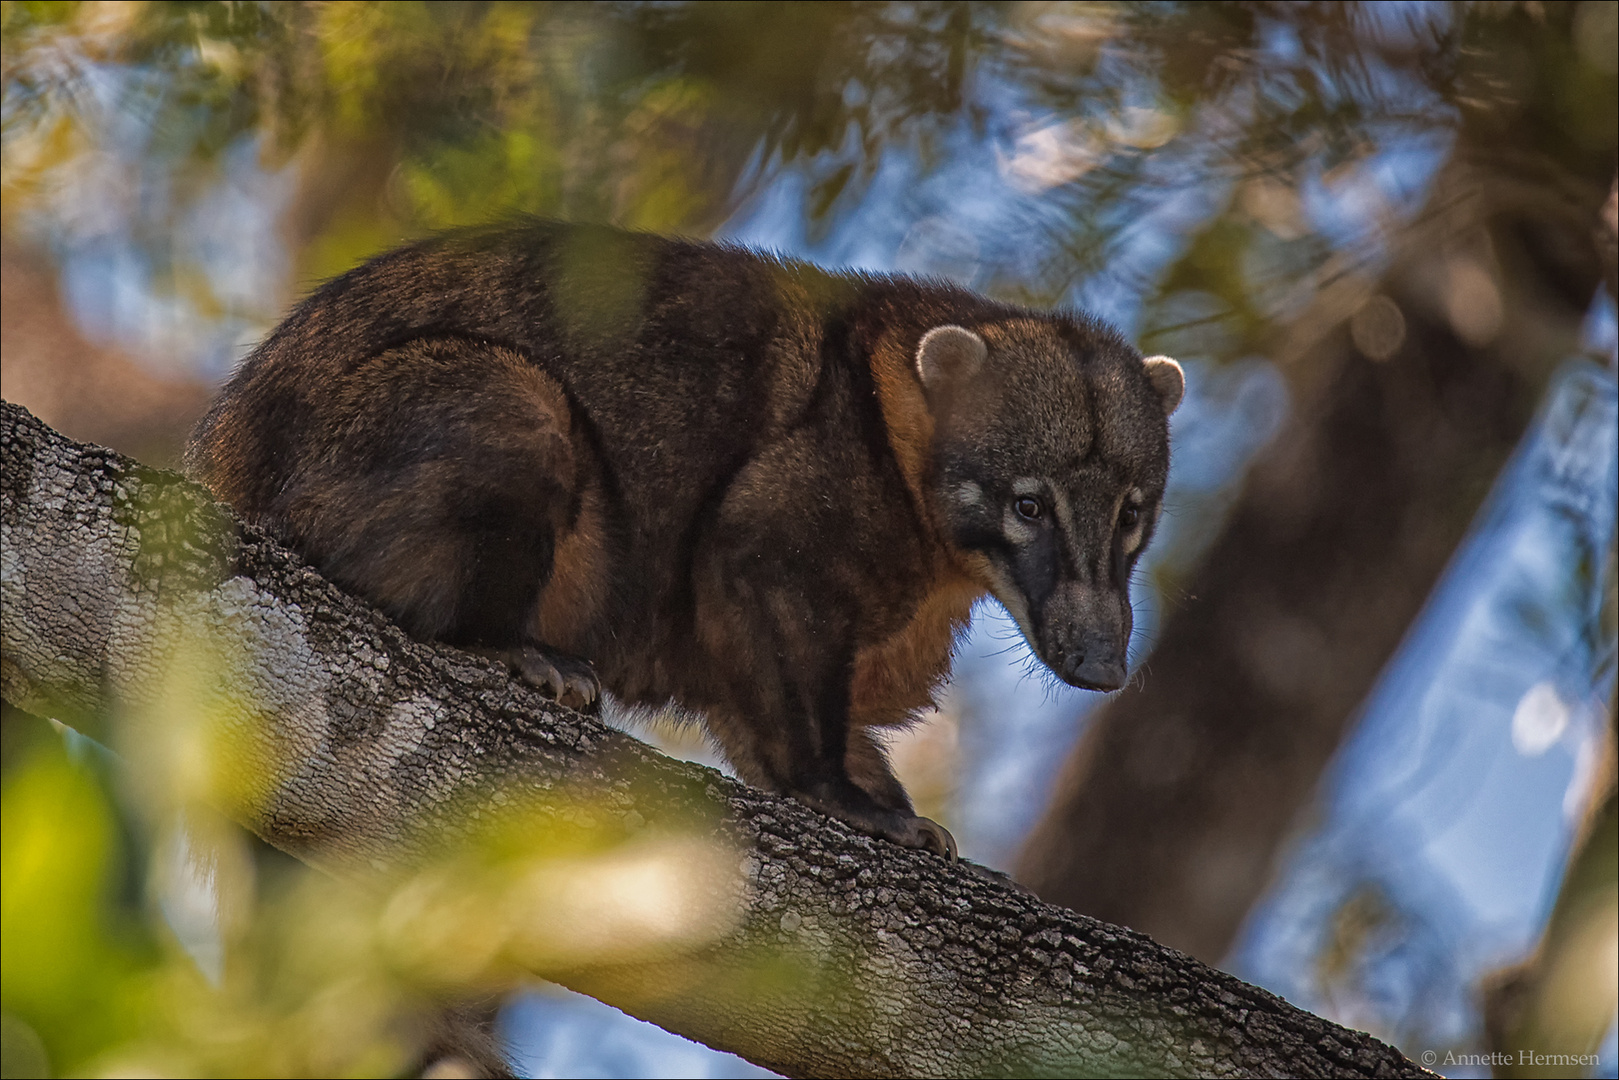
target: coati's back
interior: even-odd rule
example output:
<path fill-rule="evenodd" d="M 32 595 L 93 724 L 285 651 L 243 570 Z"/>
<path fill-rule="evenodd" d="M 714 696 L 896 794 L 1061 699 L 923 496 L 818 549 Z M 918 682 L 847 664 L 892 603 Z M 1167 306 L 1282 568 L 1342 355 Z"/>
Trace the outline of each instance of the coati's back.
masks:
<path fill-rule="evenodd" d="M 376 412 L 379 404 L 345 400 L 337 391 L 367 362 L 411 341 L 459 338 L 507 350 L 564 382 L 569 397 L 583 403 L 609 454 L 637 457 L 643 466 L 667 455 L 646 452 L 671 437 L 713 445 L 713 454 L 686 455 L 680 466 L 701 471 L 704 457 L 720 456 L 755 429 L 760 369 L 768 358 L 803 366 L 805 355 L 772 356 L 763 346 L 797 319 L 807 337 L 818 329 L 789 307 L 794 280 L 808 268 L 787 268 L 749 253 L 608 229 L 533 222 L 521 227 L 448 234 L 380 256 L 314 291 L 244 362 L 199 427 L 188 451 L 187 466 L 245 514 L 282 527 L 287 481 L 327 439 L 332 425 L 352 422 L 346 410 Z M 477 385 L 444 385 L 442 389 L 475 394 Z M 655 483 L 647 487 L 662 491 L 684 487 Z"/>
<path fill-rule="evenodd" d="M 742 250 L 594 227 L 537 222 L 439 237 L 383 255 L 317 289 L 248 357 L 201 424 L 188 448 L 187 467 L 237 511 L 299 548 L 335 580 L 373 600 L 417 634 L 468 644 L 505 641 L 518 615 L 510 611 L 488 624 L 450 609 L 451 582 L 469 572 L 454 544 L 432 534 L 443 519 L 551 519 L 568 527 L 586 513 L 593 550 L 560 553 L 591 564 L 561 590 L 590 609 L 570 612 L 573 651 L 588 653 L 622 621 L 658 612 L 671 642 L 690 637 L 689 618 L 676 617 L 694 537 L 741 466 L 811 409 L 854 446 L 883 438 L 863 338 L 989 305 L 976 296 L 945 286 L 831 274 Z M 559 552 L 528 549 L 546 541 L 518 532 L 505 546 L 482 543 L 474 556 L 496 594 L 523 593 Z M 571 473 L 559 487 L 535 480 L 559 470 Z M 585 460 L 567 448 L 577 436 L 590 451 Z"/>

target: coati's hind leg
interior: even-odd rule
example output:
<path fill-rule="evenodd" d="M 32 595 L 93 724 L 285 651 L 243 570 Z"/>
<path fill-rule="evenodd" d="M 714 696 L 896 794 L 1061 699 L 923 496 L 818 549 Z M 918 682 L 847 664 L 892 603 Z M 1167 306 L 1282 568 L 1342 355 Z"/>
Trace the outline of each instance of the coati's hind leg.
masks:
<path fill-rule="evenodd" d="M 556 576 L 559 548 L 575 543 L 580 509 L 595 476 L 591 451 L 575 432 L 568 401 L 556 381 L 511 349 L 456 338 L 415 340 L 360 363 L 321 395 L 320 446 L 289 476 L 280 513 L 295 544 L 333 580 L 373 602 L 418 638 L 440 640 L 504 660 L 523 678 L 567 703 L 581 708 L 599 698 L 599 685 L 591 665 L 538 636 L 542 603 Z M 592 613 L 575 611 L 580 623 Z"/>

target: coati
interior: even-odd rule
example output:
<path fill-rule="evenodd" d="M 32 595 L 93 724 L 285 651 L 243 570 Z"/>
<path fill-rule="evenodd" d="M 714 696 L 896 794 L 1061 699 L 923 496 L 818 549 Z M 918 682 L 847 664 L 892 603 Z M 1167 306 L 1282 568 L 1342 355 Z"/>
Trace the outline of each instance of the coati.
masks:
<path fill-rule="evenodd" d="M 675 703 L 699 714 L 743 780 L 793 796 L 874 836 L 953 856 L 947 830 L 915 813 L 875 734 L 929 707 L 973 602 L 987 592 L 1003 602 L 1040 658 L 1065 682 L 1105 692 L 1125 683 L 1131 569 L 1153 532 L 1168 470 L 1167 421 L 1185 387 L 1174 360 L 1142 357 L 1114 329 L 1083 315 L 1016 308 L 941 282 L 825 270 L 749 250 L 594 227 L 528 220 L 438 236 L 382 255 L 316 289 L 240 366 L 189 442 L 187 468 L 237 511 L 299 550 L 335 582 L 375 604 L 413 635 L 500 655 L 522 677 L 575 707 L 591 705 L 603 686 L 629 706 Z"/>

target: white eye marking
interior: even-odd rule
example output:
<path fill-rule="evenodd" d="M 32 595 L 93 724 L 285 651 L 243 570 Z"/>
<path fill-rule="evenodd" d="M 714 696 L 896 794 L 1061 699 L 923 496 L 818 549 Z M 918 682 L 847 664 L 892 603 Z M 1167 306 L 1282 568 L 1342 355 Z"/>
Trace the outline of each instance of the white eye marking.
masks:
<path fill-rule="evenodd" d="M 1072 512 L 1067 493 L 1062 487 L 1046 478 L 1038 477 L 1021 477 L 1012 482 L 1011 489 L 1016 498 L 1039 496 L 1043 507 L 1048 507 L 1055 518 L 1057 525 L 1068 535 L 1073 535 L 1073 525 Z M 1003 533 L 1015 543 L 1027 543 L 1035 537 L 1036 532 L 1032 523 L 1012 510 L 1005 515 L 1003 523 Z"/>
<path fill-rule="evenodd" d="M 1012 507 L 1008 507 L 1003 514 L 1003 533 L 1010 542 L 1020 545 L 1033 541 L 1037 535 L 1037 526 L 1032 522 L 1024 518 Z"/>
<path fill-rule="evenodd" d="M 1116 519 L 1125 530 L 1124 547 L 1126 554 L 1133 554 L 1140 546 L 1145 533 L 1145 515 L 1141 512 L 1145 494 L 1139 489 L 1132 489 L 1121 502 L 1116 514 Z M 1133 516 L 1134 520 L 1127 523 L 1127 518 Z"/>
<path fill-rule="evenodd" d="M 982 507 L 986 501 L 981 486 L 970 480 L 959 483 L 954 490 L 954 495 L 958 502 L 971 507 Z"/>

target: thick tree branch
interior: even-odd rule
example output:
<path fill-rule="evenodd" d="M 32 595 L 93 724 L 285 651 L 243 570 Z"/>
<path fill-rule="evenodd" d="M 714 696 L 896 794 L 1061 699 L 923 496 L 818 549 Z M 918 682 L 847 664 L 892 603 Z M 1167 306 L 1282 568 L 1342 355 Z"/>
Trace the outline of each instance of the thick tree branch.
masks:
<path fill-rule="evenodd" d="M 539 972 L 665 1027 L 795 1076 L 905 1075 L 1426 1076 L 1384 1043 L 1331 1024 L 1145 938 L 1044 903 L 960 865 L 861 836 L 795 802 L 744 787 L 710 770 L 670 760 L 591 719 L 555 707 L 493 666 L 453 649 L 420 644 L 219 508 L 196 485 L 57 435 L 20 407 L 3 405 L 3 459 L 3 696 L 16 707 L 94 727 L 120 747 L 143 735 L 126 727 L 173 684 L 155 674 L 177 640 L 203 641 L 216 671 L 207 705 L 223 732 L 214 747 L 247 782 L 225 810 L 273 844 L 342 875 L 362 877 L 423 862 L 478 814 L 530 797 L 611 831 L 706 818 L 742 849 L 738 915 L 719 937 L 654 959 Z M 761 979 L 760 956 L 794 977 Z"/>

